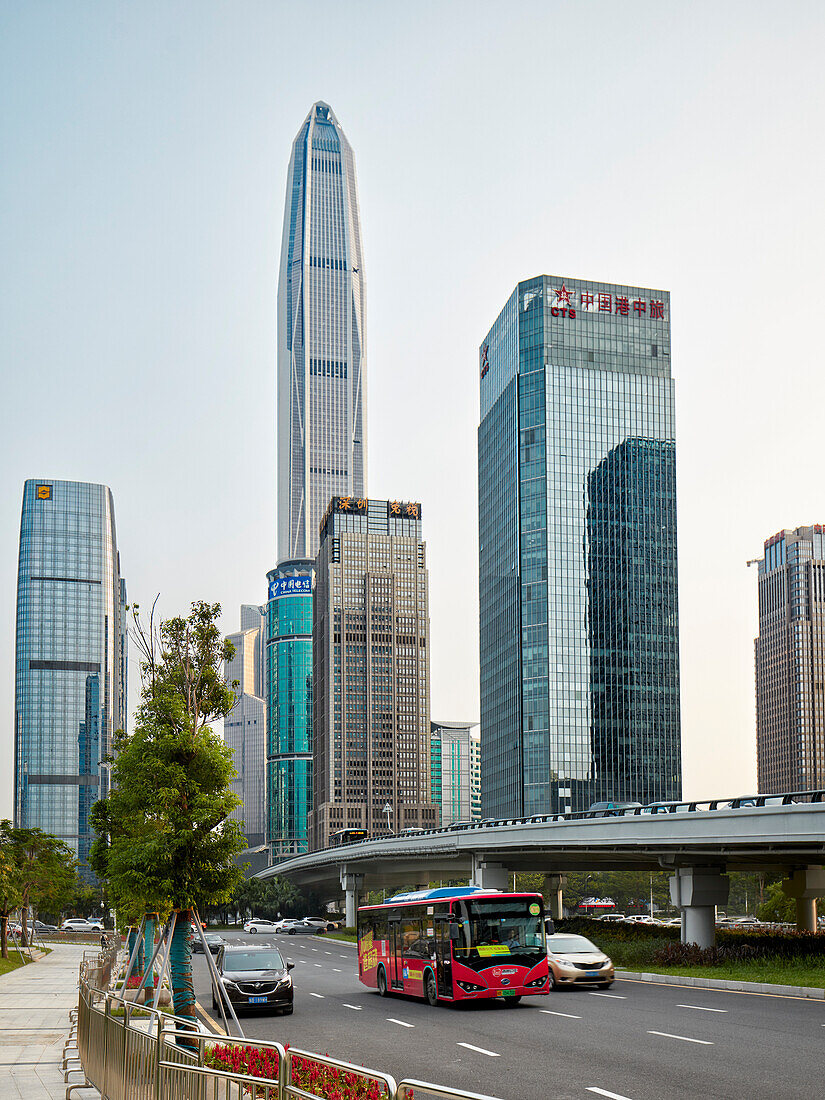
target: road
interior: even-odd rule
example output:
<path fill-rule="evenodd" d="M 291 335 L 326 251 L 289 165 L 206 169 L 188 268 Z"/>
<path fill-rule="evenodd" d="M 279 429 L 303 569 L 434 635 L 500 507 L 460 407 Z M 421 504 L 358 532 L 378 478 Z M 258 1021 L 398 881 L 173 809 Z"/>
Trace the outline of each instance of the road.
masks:
<path fill-rule="evenodd" d="M 610 991 L 567 990 L 541 997 L 526 998 L 512 1009 L 486 1002 L 434 1007 L 399 995 L 384 999 L 358 982 L 355 947 L 319 937 L 228 935 L 229 941 L 277 943 L 286 959 L 294 962 L 295 1010 L 291 1017 L 246 1014 L 240 1018 L 247 1037 L 285 1043 L 391 1073 L 395 1078 L 413 1077 L 511 1100 L 591 1100 L 595 1096 L 628 1100 L 808 1100 L 821 1093 L 825 1070 L 825 1002 L 617 980 Z M 214 1020 L 206 960 L 195 956 L 195 987 L 199 1002 Z"/>

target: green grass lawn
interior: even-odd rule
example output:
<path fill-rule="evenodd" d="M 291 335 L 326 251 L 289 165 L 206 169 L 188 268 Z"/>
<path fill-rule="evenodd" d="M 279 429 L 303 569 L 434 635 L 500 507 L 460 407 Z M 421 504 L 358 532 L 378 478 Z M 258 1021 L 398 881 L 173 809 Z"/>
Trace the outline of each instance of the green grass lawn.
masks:
<path fill-rule="evenodd" d="M 813 988 L 825 988 L 825 968 L 817 965 L 807 965 L 798 961 L 768 960 L 752 960 L 715 966 L 669 967 L 651 964 L 626 967 L 641 972 L 676 976 L 801 986 Z"/>
<path fill-rule="evenodd" d="M 17 951 L 10 947 L 8 959 L 0 959 L 0 976 L 15 970 L 24 965 Z"/>
<path fill-rule="evenodd" d="M 342 928 L 331 932 L 324 933 L 320 938 L 327 940 L 337 940 L 343 942 L 357 942 L 357 934 L 355 929 Z"/>

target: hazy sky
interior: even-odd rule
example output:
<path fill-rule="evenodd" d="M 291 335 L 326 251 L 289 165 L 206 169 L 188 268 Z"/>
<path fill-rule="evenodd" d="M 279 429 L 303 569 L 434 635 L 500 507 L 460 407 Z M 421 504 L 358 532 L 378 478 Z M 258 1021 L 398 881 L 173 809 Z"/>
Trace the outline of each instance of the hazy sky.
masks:
<path fill-rule="evenodd" d="M 543 272 L 668 289 L 672 292 L 672 359 L 676 381 L 684 788 L 691 798 L 748 793 L 755 788 L 753 644 L 757 577 L 744 564 L 778 528 L 823 521 L 823 358 L 801 324 L 825 304 L 823 169 L 825 9 L 821 3 L 463 3 L 104 2 L 0 0 L 0 361 L 2 365 L 0 530 L 0 817 L 11 814 L 15 589 L 22 482 L 29 476 L 101 481 L 114 490 L 121 557 L 130 597 L 146 604 L 159 591 L 164 613 L 184 612 L 194 597 L 221 601 L 226 632 L 237 629 L 240 602 L 261 602 L 275 555 L 275 303 L 286 172 L 292 140 L 314 100 L 330 102 L 355 148 L 367 270 L 369 495 L 421 500 L 429 557 L 432 624 L 432 715 L 445 720 L 478 718 L 477 511 L 478 345 L 517 281 Z"/>

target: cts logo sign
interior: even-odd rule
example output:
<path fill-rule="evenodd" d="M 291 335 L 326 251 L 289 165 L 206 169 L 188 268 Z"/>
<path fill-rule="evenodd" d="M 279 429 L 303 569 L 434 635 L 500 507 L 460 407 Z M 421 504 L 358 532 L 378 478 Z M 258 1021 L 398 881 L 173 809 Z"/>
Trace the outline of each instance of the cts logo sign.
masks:
<path fill-rule="evenodd" d="M 38 484 L 36 487 L 36 497 L 40 500 L 52 500 L 52 486 L 47 484 Z"/>

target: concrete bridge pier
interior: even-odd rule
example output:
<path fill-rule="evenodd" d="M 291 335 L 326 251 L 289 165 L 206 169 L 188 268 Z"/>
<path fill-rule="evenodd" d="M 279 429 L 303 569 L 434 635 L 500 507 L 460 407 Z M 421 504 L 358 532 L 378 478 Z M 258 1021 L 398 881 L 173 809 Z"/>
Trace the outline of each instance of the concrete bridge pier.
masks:
<path fill-rule="evenodd" d="M 567 881 L 567 876 L 562 874 L 546 874 L 544 880 L 544 892 L 548 900 L 548 915 L 555 921 L 563 919 L 563 889 Z"/>
<path fill-rule="evenodd" d="M 793 870 L 789 878 L 783 880 L 782 887 L 785 894 L 796 900 L 796 924 L 799 931 L 817 931 L 817 909 L 816 898 L 825 896 L 825 869 L 818 867 L 809 867 L 805 869 Z"/>
<path fill-rule="evenodd" d="M 484 857 L 472 854 L 472 872 L 470 884 L 479 888 L 507 891 L 510 883 L 510 874 L 503 864 L 487 861 Z"/>
<path fill-rule="evenodd" d="M 345 893 L 345 917 L 347 927 L 355 927 L 360 888 L 363 882 L 363 875 L 348 873 L 346 867 L 342 867 L 340 871 L 340 879 L 341 887 Z"/>
<path fill-rule="evenodd" d="M 715 946 L 715 926 L 716 906 L 727 902 L 729 894 L 729 877 L 716 868 L 677 868 L 675 873 L 670 879 L 671 902 L 681 910 L 682 916 L 681 943 L 694 943 L 703 948 Z"/>

